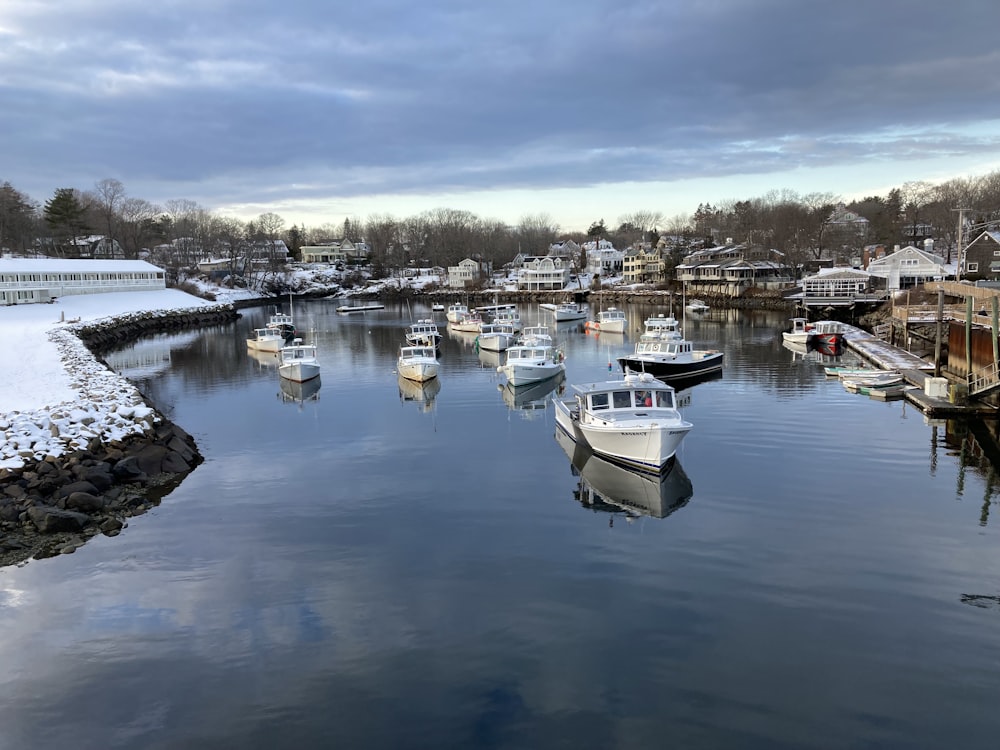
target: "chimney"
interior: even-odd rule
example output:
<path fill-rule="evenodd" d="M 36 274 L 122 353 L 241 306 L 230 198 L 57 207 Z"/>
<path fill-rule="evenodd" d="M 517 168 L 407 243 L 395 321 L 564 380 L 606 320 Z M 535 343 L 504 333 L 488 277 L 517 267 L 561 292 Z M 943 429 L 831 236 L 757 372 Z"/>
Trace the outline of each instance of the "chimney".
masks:
<path fill-rule="evenodd" d="M 924 248 L 926 252 L 933 254 L 934 250 L 934 241 L 931 237 L 924 240 Z"/>
<path fill-rule="evenodd" d="M 899 244 L 896 244 L 894 247 L 894 252 L 898 252 L 901 248 Z"/>

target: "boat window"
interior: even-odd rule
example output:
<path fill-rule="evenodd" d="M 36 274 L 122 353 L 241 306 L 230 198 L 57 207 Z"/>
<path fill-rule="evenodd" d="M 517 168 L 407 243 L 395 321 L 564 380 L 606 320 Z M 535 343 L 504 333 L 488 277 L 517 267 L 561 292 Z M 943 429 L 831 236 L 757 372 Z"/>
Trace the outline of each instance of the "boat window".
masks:
<path fill-rule="evenodd" d="M 593 410 L 603 410 L 609 408 L 609 394 L 605 393 L 600 393 L 594 394 L 590 397 L 592 411 Z"/>
<path fill-rule="evenodd" d="M 631 408 L 632 404 L 631 393 L 630 391 L 615 391 L 613 394 L 613 402 L 614 408 Z"/>
<path fill-rule="evenodd" d="M 668 391 L 656 391 L 655 393 L 657 401 L 657 406 L 661 408 L 674 408 L 673 392 Z"/>

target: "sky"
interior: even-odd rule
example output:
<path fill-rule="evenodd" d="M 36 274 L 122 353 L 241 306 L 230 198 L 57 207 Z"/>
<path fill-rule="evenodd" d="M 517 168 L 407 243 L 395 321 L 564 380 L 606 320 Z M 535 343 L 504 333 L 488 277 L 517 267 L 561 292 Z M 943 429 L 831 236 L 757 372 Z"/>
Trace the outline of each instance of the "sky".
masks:
<path fill-rule="evenodd" d="M 1000 50 L 994 42 L 1000 14 L 996 0 L 915 3 L 911 0 L 504 0 L 366 0 L 165 0 L 150 4 L 124 0 L 4 0 L 0 10 L 0 178 L 42 204 L 62 186 L 88 190 L 104 178 L 121 180 L 128 194 L 160 205 L 183 198 L 222 214 L 248 219 L 270 211 L 304 227 L 376 215 L 404 218 L 440 207 L 516 224 L 524 217 L 548 216 L 562 231 L 578 231 L 640 211 L 659 212 L 668 218 L 691 214 L 699 204 L 763 196 L 770 192 L 830 193 L 848 201 L 922 179 L 932 183 L 1000 170 Z"/>

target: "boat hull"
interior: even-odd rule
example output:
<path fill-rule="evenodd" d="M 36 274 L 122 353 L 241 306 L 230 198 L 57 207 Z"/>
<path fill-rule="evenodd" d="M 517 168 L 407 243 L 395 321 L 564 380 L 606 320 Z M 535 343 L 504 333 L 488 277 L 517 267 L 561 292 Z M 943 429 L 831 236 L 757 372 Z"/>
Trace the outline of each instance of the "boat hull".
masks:
<path fill-rule="evenodd" d="M 543 362 L 530 362 L 510 364 L 498 367 L 498 371 L 505 375 L 510 386 L 518 386 L 545 381 L 555 377 L 565 371 L 565 365 L 561 362 L 555 362 L 550 360 Z"/>
<path fill-rule="evenodd" d="M 313 379 L 319 376 L 320 372 L 320 364 L 313 362 L 294 362 L 296 363 L 281 364 L 278 369 L 280 377 L 295 382 L 305 382 Z"/>
<path fill-rule="evenodd" d="M 437 376 L 439 367 L 437 362 L 423 361 L 424 362 L 399 363 L 398 368 L 398 372 L 401 377 L 418 382 L 423 382 L 431 379 Z"/>
<path fill-rule="evenodd" d="M 710 352 L 689 361 L 680 361 L 668 358 L 644 357 L 636 355 L 619 357 L 618 361 L 623 371 L 646 372 L 661 380 L 668 381 L 694 378 L 723 370 L 724 356 L 722 352 Z"/>
<path fill-rule="evenodd" d="M 679 424 L 661 425 L 652 422 L 623 425 L 584 424 L 573 416 L 573 400 L 555 400 L 556 427 L 576 442 L 585 444 L 595 453 L 614 463 L 638 471 L 657 473 L 662 471 L 672 457 L 692 427 L 691 423 L 683 422 Z"/>
<path fill-rule="evenodd" d="M 286 343 L 284 338 L 277 338 L 273 339 L 247 339 L 247 344 L 248 348 L 256 351 L 277 353 Z"/>

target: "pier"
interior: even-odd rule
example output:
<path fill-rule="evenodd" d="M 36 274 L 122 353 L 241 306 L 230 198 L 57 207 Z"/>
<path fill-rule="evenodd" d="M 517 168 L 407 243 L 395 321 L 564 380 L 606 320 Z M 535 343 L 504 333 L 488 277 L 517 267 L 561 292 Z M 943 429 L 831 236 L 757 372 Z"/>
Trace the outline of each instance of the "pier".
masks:
<path fill-rule="evenodd" d="M 900 372 L 908 386 L 902 390 L 902 396 L 919 408 L 928 416 L 965 416 L 998 417 L 1000 412 L 997 407 L 983 401 L 969 400 L 966 381 L 949 378 L 948 398 L 927 395 L 927 380 L 935 376 L 935 365 L 908 351 L 882 340 L 872 333 L 844 323 L 846 346 L 867 361 L 885 370 L 894 370 Z"/>

